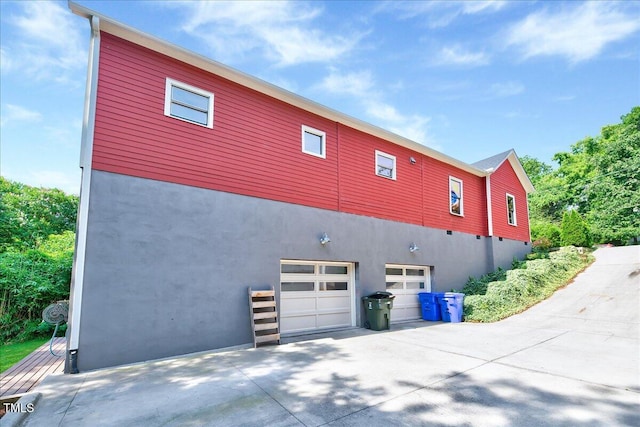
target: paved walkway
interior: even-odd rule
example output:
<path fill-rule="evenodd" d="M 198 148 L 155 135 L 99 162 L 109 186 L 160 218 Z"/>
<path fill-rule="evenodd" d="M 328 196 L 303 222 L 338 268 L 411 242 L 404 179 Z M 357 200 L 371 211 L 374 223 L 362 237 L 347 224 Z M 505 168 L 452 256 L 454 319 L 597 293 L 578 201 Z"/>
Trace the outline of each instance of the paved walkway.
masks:
<path fill-rule="evenodd" d="M 640 426 L 639 328 L 640 246 L 597 250 L 597 262 L 577 278 L 574 283 L 527 312 L 495 324 L 419 322 L 394 327 L 391 332 L 374 332 L 361 329 L 347 331 L 274 347 L 203 354 L 78 374 L 50 376 L 36 389 L 42 396 L 26 420 L 26 426 L 201 426 L 315 426 L 430 425 L 453 426 Z"/>

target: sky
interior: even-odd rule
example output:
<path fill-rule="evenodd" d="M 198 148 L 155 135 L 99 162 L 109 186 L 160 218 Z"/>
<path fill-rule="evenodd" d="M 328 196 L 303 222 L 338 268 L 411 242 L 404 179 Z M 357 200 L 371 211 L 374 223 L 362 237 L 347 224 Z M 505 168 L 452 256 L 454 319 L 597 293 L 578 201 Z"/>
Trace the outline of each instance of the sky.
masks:
<path fill-rule="evenodd" d="M 406 137 L 470 164 L 512 148 L 520 156 L 529 155 L 552 165 L 552 156 L 586 137 L 597 136 L 603 126 L 616 123 L 640 102 L 640 1 L 613 2 L 543 1 L 423 1 L 267 1 L 200 2 L 192 1 L 97 1 L 79 0 L 79 4 L 169 42 L 198 53 L 341 112 Z M 4 178 L 39 187 L 56 188 L 78 195 L 80 183 L 79 157 L 90 31 L 88 21 L 71 13 L 65 1 L 1 1 L 0 6 L 0 171 Z"/>

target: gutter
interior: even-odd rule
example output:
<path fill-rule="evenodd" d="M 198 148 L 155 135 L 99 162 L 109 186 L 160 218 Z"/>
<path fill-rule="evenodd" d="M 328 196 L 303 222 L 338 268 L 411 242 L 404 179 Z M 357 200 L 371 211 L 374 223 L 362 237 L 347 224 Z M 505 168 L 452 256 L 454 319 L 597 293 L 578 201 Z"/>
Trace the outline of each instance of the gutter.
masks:
<path fill-rule="evenodd" d="M 79 343 L 83 288 L 85 275 L 85 265 L 87 241 L 89 208 L 92 170 L 92 159 L 95 123 L 99 62 L 100 40 L 100 19 L 96 16 L 89 16 L 91 33 L 83 118 L 80 160 L 79 166 L 82 170 L 79 205 L 76 232 L 76 244 L 71 283 L 69 324 L 67 351 L 67 361 L 66 370 L 72 373 L 78 373 L 77 362 Z"/>

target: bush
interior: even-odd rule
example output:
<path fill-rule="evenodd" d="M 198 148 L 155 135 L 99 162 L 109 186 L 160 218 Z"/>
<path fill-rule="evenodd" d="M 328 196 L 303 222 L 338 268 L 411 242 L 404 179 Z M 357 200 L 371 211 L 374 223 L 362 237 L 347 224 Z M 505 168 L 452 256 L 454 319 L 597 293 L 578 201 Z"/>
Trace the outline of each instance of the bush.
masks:
<path fill-rule="evenodd" d="M 561 233 L 561 229 L 555 224 L 549 221 L 535 220 L 531 220 L 531 236 L 534 248 L 539 247 L 544 250 L 554 247 L 562 246 Z"/>
<path fill-rule="evenodd" d="M 589 233 L 588 227 L 578 212 L 574 210 L 572 210 L 563 214 L 561 229 L 561 234 L 562 244 L 566 246 L 571 245 L 581 247 L 591 247 L 591 239 Z"/>
<path fill-rule="evenodd" d="M 14 340 L 23 340 L 49 333 L 54 329 L 50 325 L 42 324 L 41 319 L 42 310 L 51 303 L 68 298 L 75 236 L 73 232 L 66 232 L 61 235 L 51 235 L 36 248 L 22 252 L 8 251 L 0 254 L 0 294 L 2 298 L 0 305 L 0 342 L 4 343 Z"/>
<path fill-rule="evenodd" d="M 593 260 L 592 255 L 582 254 L 574 247 L 563 247 L 559 251 L 548 254 L 548 259 L 535 259 L 524 262 L 521 268 L 503 272 L 486 275 L 479 279 L 470 278 L 462 291 L 465 295 L 464 304 L 464 313 L 466 321 L 487 322 L 492 322 L 500 320 L 523 311 L 535 304 L 549 297 L 554 291 L 563 286 L 573 277 Z M 487 280 L 498 275 L 504 278 L 488 282 Z"/>

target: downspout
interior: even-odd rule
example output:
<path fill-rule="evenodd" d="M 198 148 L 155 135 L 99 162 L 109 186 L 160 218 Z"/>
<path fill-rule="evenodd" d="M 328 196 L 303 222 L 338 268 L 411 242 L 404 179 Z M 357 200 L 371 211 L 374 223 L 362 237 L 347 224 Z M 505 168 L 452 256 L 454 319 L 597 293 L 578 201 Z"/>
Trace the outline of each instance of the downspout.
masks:
<path fill-rule="evenodd" d="M 67 348 L 68 354 L 67 369 L 70 374 L 78 373 L 77 364 L 84 279 L 88 224 L 91 181 L 91 170 L 95 123 L 96 104 L 98 80 L 100 40 L 100 22 L 98 17 L 90 16 L 91 34 L 86 89 L 85 93 L 80 160 L 80 166 L 82 173 L 76 233 L 76 245 L 71 285 L 68 342 Z"/>
<path fill-rule="evenodd" d="M 528 192 L 527 194 L 525 190 L 525 196 L 527 216 L 527 224 L 529 231 L 529 242 L 531 242 L 531 230 L 530 217 L 528 199 Z"/>
<path fill-rule="evenodd" d="M 485 184 L 486 182 L 486 191 L 487 205 L 488 227 L 488 233 L 489 237 L 493 237 L 493 230 L 492 211 L 491 194 L 490 175 L 488 175 L 487 174 Z"/>

